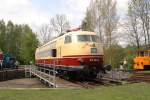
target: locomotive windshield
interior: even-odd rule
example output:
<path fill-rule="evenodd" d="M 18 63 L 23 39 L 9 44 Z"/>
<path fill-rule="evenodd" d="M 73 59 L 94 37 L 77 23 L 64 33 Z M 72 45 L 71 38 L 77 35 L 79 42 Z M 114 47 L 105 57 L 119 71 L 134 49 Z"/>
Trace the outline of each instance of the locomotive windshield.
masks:
<path fill-rule="evenodd" d="M 139 56 L 150 56 L 150 52 L 148 51 L 140 51 L 136 54 Z"/>
<path fill-rule="evenodd" d="M 144 51 L 139 51 L 138 54 L 138 56 L 144 56 Z"/>
<path fill-rule="evenodd" d="M 78 35 L 77 37 L 79 42 L 98 42 L 98 37 L 95 35 Z"/>

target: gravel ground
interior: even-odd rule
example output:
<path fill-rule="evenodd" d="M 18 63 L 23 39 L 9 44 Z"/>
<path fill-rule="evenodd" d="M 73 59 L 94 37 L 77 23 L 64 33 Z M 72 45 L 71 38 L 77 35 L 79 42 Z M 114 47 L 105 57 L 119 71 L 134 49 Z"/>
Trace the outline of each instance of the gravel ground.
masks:
<path fill-rule="evenodd" d="M 130 72 L 118 71 L 108 71 L 110 72 L 106 72 L 108 73 L 104 75 L 104 77 L 111 78 L 117 80 L 123 80 L 127 79 L 131 77 L 131 73 Z"/>
<path fill-rule="evenodd" d="M 41 88 L 39 89 L 44 88 L 49 88 L 47 87 L 36 78 L 24 78 L 22 79 L 17 79 L 11 80 L 0 82 L 0 89 L 7 88 L 5 89 L 9 88 L 9 89 L 13 88 L 11 89 L 16 88 L 14 89 L 19 88 L 24 88 L 22 89 L 27 88 Z M 73 83 L 69 81 L 67 81 L 58 77 L 56 79 L 56 83 L 59 89 L 60 88 L 81 88 L 81 86 L 77 84 Z"/>
<path fill-rule="evenodd" d="M 0 82 L 0 88 L 46 88 L 46 86 L 41 83 L 37 78 L 24 78 L 22 79 L 18 79 L 10 80 L 2 82 Z"/>

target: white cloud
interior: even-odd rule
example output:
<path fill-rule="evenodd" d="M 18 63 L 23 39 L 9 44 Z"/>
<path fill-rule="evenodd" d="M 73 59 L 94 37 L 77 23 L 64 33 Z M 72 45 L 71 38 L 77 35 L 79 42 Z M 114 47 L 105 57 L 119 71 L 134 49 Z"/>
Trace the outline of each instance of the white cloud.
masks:
<path fill-rule="evenodd" d="M 82 20 L 85 15 L 86 9 L 88 7 L 91 0 L 68 0 L 67 2 L 68 6 L 67 9 L 68 7 L 71 11 L 72 9 L 72 13 L 69 14 L 70 19 L 73 20 L 74 20 L 74 26 L 77 25 L 79 25 L 80 24 Z M 128 7 L 127 5 L 129 1 L 130 0 L 116 0 L 117 2 L 117 7 L 118 15 L 119 15 L 121 19 L 126 16 L 127 11 Z M 77 19 L 78 22 L 76 22 Z M 63 0 L 65 1 L 67 0 Z"/>
<path fill-rule="evenodd" d="M 14 22 L 14 23 L 21 24 L 28 24 L 35 30 L 33 31 L 38 31 L 38 29 L 37 29 L 41 24 L 46 23 L 49 21 L 50 17 L 46 11 L 42 11 L 41 9 L 37 7 L 33 4 L 32 0 L 0 0 L 0 19 L 4 19 L 6 21 L 10 20 Z M 68 5 L 64 8 L 61 9 L 64 9 L 63 13 L 65 13 L 68 17 L 71 22 L 71 23 L 73 27 L 76 27 L 81 24 L 80 23 L 83 17 L 90 0 L 68 0 L 66 3 L 66 0 L 61 0 Z"/>
<path fill-rule="evenodd" d="M 79 12 L 85 12 L 86 7 L 89 5 L 90 0 L 68 0 L 68 2 L 67 2 L 69 7 L 73 10 Z"/>
<path fill-rule="evenodd" d="M 36 6 L 32 1 L 33 0 L 0 0 L 0 19 L 4 19 L 6 21 L 11 20 L 15 23 L 22 24 L 29 24 L 34 30 L 35 31 L 39 30 L 37 29 L 40 25 L 49 21 L 51 14 L 46 11 L 44 11 Z M 91 0 L 62 0 L 65 6 L 62 7 L 63 11 L 62 13 L 66 14 L 73 25 L 73 27 L 77 27 L 81 22 L 85 15 L 86 9 L 88 6 Z M 127 2 L 130 0 L 117 0 L 117 7 L 120 14 L 123 14 L 127 9 Z M 53 2 L 51 1 L 44 1 L 47 2 Z M 45 2 L 41 0 L 40 2 Z M 58 8 L 56 4 L 56 9 Z M 38 0 L 37 2 L 39 2 Z"/>
<path fill-rule="evenodd" d="M 85 15 L 86 9 L 88 6 L 90 2 L 90 0 L 69 0 L 65 3 L 67 3 L 66 11 L 68 11 L 67 16 L 70 20 L 72 22 L 72 26 L 74 27 L 78 27 L 81 23 L 81 22 Z M 67 0 L 63 0 L 64 2 Z"/>
<path fill-rule="evenodd" d="M 117 2 L 117 8 L 119 16 L 124 17 L 127 12 L 128 8 L 128 4 L 129 0 L 116 0 Z"/>
<path fill-rule="evenodd" d="M 14 22 L 14 23 L 21 24 L 29 24 L 35 31 L 37 26 L 37 25 L 43 23 L 47 21 L 49 17 L 47 16 L 49 15 L 47 15 L 41 11 L 32 4 L 31 0 L 0 0 L 0 19 L 4 19 L 6 21 L 10 20 Z"/>
<path fill-rule="evenodd" d="M 123 10 L 127 10 L 128 6 L 127 8 L 127 5 L 129 1 L 130 0 L 115 0 L 117 1 L 117 5 L 118 9 Z"/>

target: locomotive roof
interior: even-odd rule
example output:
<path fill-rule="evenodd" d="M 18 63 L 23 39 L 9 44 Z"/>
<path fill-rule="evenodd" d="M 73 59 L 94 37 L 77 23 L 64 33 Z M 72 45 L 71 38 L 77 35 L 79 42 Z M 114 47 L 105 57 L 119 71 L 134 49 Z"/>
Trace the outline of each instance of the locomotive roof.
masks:
<path fill-rule="evenodd" d="M 79 30 L 81 31 L 74 31 L 66 33 L 64 33 L 60 35 L 59 36 L 54 38 L 48 42 L 43 45 L 37 48 L 43 47 L 50 43 L 54 42 L 58 39 L 64 36 L 74 34 L 90 34 L 88 35 L 92 34 L 95 35 L 97 33 L 88 31 L 83 31 Z"/>
<path fill-rule="evenodd" d="M 150 50 L 143 50 L 146 51 L 150 51 Z"/>
<path fill-rule="evenodd" d="M 150 52 L 150 50 L 137 50 L 139 51 L 135 51 L 138 52 Z"/>

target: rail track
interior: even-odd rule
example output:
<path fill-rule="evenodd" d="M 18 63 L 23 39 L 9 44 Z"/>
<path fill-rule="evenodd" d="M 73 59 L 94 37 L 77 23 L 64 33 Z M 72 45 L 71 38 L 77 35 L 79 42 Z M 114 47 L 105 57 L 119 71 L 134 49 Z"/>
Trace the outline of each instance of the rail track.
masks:
<path fill-rule="evenodd" d="M 150 82 L 150 73 L 140 73 L 136 71 L 129 72 L 127 71 L 128 72 L 120 71 L 111 71 L 113 72 L 109 73 L 106 75 L 101 79 L 102 78 L 98 79 L 94 79 L 80 80 L 74 80 L 68 79 L 66 76 L 66 78 L 62 76 L 56 75 L 56 85 L 58 85 L 58 87 L 70 87 L 77 88 L 75 87 L 91 88 L 95 88 L 99 86 L 109 86 L 120 85 L 124 84 L 123 81 L 125 81 L 127 81 L 127 83 L 143 82 Z M 123 79 L 123 80 L 122 82 L 121 80 Z M 125 76 L 127 77 L 122 77 Z"/>
<path fill-rule="evenodd" d="M 94 88 L 98 86 L 102 85 L 102 83 L 94 80 L 83 80 L 85 81 L 81 80 L 83 81 L 79 80 L 70 80 L 72 83 L 80 85 L 82 88 Z"/>
<path fill-rule="evenodd" d="M 145 82 L 150 83 L 150 72 L 144 71 L 134 71 L 133 73 L 132 71 L 131 77 L 126 81 L 133 83 L 141 82 Z"/>
<path fill-rule="evenodd" d="M 81 87 L 84 88 L 88 89 L 89 88 L 95 88 L 99 86 L 112 86 L 119 85 L 123 84 L 119 81 L 108 78 L 104 78 L 106 79 L 95 79 L 81 80 L 66 80 L 65 78 L 65 81 L 69 81 L 75 84 L 76 84 Z"/>
<path fill-rule="evenodd" d="M 56 76 L 56 85 L 58 85 L 58 87 L 70 87 L 77 88 L 75 87 L 91 88 L 95 88 L 99 86 L 107 86 L 122 85 L 122 81 L 121 80 L 124 79 L 123 81 L 126 81 L 130 83 L 139 82 L 150 82 L 150 73 L 140 73 L 136 71 L 129 72 L 119 71 L 111 71 L 113 72 L 109 73 L 106 75 L 101 79 L 102 78 L 98 79 L 94 79 L 80 80 L 71 80 L 67 78 L 57 75 Z M 46 73 L 46 71 L 43 71 L 41 69 L 41 73 L 44 73 L 45 72 L 45 74 L 51 75 L 51 73 Z M 127 77 L 122 77 L 125 76 Z M 62 78 L 64 79 L 61 79 Z"/>
<path fill-rule="evenodd" d="M 61 76 L 57 75 L 59 76 L 56 76 L 57 82 L 55 82 L 62 85 L 60 86 L 65 87 L 69 86 L 68 87 L 72 86 L 74 88 L 78 87 L 83 88 L 87 88 L 85 89 L 91 88 L 95 88 L 99 86 L 111 86 L 122 85 L 122 81 L 108 77 L 106 77 L 99 79 L 98 78 L 94 79 L 86 79 L 82 80 L 78 79 L 69 79 L 65 77 Z M 60 83 L 64 83 L 62 84 Z M 65 86 L 62 86 L 63 85 Z"/>
<path fill-rule="evenodd" d="M 143 82 L 150 83 L 150 70 L 149 72 L 147 71 L 132 71 L 131 73 L 131 70 L 128 76 L 129 76 L 129 77 L 123 80 L 123 81 L 115 79 L 109 77 L 105 77 L 101 79 L 94 79 L 86 81 L 78 81 L 74 82 L 73 80 L 73 82 L 80 85 L 84 88 L 96 88 L 98 86 L 103 86 L 101 85 L 106 86 L 112 86 L 121 85 L 125 83 L 136 83 Z"/>

